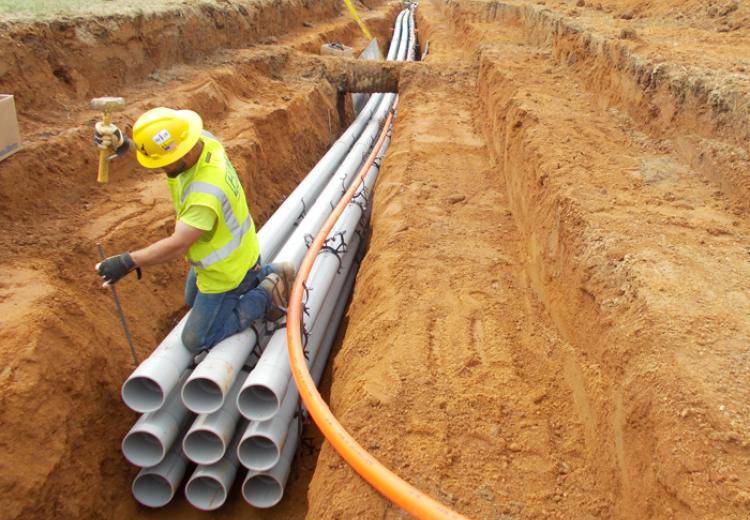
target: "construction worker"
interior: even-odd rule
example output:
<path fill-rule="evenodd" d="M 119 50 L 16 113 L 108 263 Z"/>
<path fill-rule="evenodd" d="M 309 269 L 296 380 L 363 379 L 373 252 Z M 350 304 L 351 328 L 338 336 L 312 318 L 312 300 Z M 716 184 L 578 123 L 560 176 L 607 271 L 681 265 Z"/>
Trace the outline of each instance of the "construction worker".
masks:
<path fill-rule="evenodd" d="M 223 339 L 244 330 L 261 317 L 271 320 L 280 318 L 287 303 L 289 291 L 294 279 L 294 268 L 288 263 L 262 265 L 255 228 L 238 176 L 218 139 L 204 130 L 201 117 L 193 111 L 160 107 L 147 111 L 134 123 L 132 142 L 116 126 L 96 123 L 95 142 L 99 148 L 114 152 L 110 159 L 134 149 L 141 166 L 166 173 L 177 220 L 173 234 L 144 248 L 107 258 L 94 267 L 106 285 L 113 284 L 132 271 L 152 266 L 185 256 L 191 265 L 185 288 L 185 301 L 192 309 L 182 333 L 182 340 L 186 348 L 196 353 L 211 348 Z"/>

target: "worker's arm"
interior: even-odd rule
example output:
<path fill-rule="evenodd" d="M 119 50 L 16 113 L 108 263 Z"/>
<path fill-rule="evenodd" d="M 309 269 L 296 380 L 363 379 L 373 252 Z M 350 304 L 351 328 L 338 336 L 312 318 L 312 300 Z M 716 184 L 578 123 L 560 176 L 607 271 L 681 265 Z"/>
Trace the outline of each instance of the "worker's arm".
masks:
<path fill-rule="evenodd" d="M 103 279 L 105 286 L 112 284 L 137 268 L 151 266 L 165 262 L 184 256 L 192 244 L 205 232 L 178 220 L 174 232 L 171 236 L 158 241 L 145 248 L 136 251 L 132 253 L 126 253 L 105 259 L 94 267 Z"/>
<path fill-rule="evenodd" d="M 131 256 L 137 267 L 147 267 L 169 261 L 184 256 L 190 247 L 204 232 L 203 230 L 196 228 L 178 220 L 174 232 L 171 236 L 158 241 L 145 248 L 133 252 Z"/>

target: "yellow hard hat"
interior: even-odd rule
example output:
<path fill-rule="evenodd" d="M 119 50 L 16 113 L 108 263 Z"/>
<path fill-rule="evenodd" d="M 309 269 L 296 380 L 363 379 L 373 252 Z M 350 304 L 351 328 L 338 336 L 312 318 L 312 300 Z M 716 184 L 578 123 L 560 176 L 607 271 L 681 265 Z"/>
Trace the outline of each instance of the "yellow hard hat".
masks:
<path fill-rule="evenodd" d="M 138 163 L 147 168 L 159 168 L 174 162 L 186 155 L 198 141 L 203 128 L 202 119 L 197 113 L 190 110 L 175 110 L 163 107 L 159 107 L 150 110 L 141 115 L 135 123 L 133 129 L 133 140 L 136 146 Z"/>

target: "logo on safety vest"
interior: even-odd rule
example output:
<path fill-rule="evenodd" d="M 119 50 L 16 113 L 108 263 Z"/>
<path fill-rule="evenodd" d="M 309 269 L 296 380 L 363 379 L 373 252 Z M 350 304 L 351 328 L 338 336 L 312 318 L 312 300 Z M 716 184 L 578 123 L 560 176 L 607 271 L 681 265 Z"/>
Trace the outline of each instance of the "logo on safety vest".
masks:
<path fill-rule="evenodd" d="M 240 186 L 238 176 L 234 168 L 227 158 L 225 170 L 225 180 L 228 185 L 233 192 L 235 196 L 239 196 Z"/>

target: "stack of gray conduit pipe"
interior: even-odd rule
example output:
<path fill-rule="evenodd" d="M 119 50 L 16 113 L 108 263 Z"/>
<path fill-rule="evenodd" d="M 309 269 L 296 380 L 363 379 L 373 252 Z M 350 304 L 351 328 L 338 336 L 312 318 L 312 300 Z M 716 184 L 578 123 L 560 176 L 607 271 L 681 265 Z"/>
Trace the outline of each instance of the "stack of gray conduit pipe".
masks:
<path fill-rule="evenodd" d="M 299 422 L 294 418 L 300 400 L 291 378 L 283 324 L 260 323 L 219 343 L 206 354 L 195 358 L 180 341 L 187 314 L 144 362 L 140 364 L 122 386 L 122 398 L 128 407 L 143 414 L 122 441 L 122 451 L 128 461 L 142 468 L 133 481 L 132 491 L 137 501 L 149 507 L 162 507 L 172 500 L 191 463 L 197 464 L 184 489 L 190 503 L 201 510 L 214 510 L 224 504 L 241 464 L 250 469 L 242 487 L 245 500 L 257 507 L 271 507 L 281 500 L 299 437 Z M 257 234 L 263 258 L 291 262 L 298 268 L 307 249 L 307 236 L 316 234 L 361 167 L 377 139 L 382 123 L 394 104 L 395 94 L 373 94 L 359 115 Z M 368 204 L 381 161 L 390 140 L 389 136 L 362 185 L 331 233 L 327 248 L 321 252 L 308 280 L 309 297 L 304 305 L 310 310 L 303 323 L 312 374 L 318 381 L 323 371 L 356 276 L 360 246 L 360 233 L 368 215 Z M 415 46 L 412 11 L 406 8 L 398 15 L 387 60 L 405 60 Z"/>

